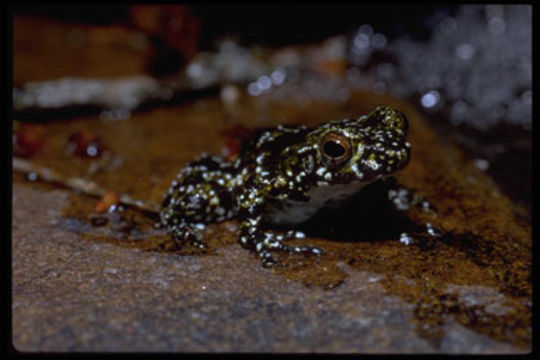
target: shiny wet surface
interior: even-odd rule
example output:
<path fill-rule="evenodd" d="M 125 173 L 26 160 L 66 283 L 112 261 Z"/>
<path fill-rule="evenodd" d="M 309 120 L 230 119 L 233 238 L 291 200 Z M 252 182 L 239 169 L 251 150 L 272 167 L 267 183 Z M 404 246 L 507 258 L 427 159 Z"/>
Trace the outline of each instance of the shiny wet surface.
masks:
<path fill-rule="evenodd" d="M 179 250 L 167 235 L 153 227 L 153 217 L 135 209 L 98 214 L 94 211 L 99 200 L 14 175 L 12 242 L 13 276 L 13 343 L 18 350 L 231 351 L 410 352 L 523 352 L 531 348 L 531 234 L 529 213 L 515 206 L 469 158 L 433 130 L 424 118 L 408 103 L 365 92 L 353 92 L 346 100 L 337 103 L 284 101 L 270 94 L 256 97 L 243 96 L 232 106 L 212 97 L 135 113 L 128 120 L 114 121 L 90 115 L 39 124 L 45 134 L 45 145 L 30 160 L 68 176 L 82 176 L 111 190 L 128 194 L 156 207 L 180 167 L 202 152 L 219 153 L 228 145 L 222 131 L 237 125 L 252 127 L 291 123 L 313 125 L 326 121 L 365 114 L 381 103 L 394 106 L 407 114 L 410 121 L 411 163 L 397 177 L 398 184 L 427 199 L 436 209 L 430 212 L 414 206 L 399 212 L 391 206 L 383 186 L 375 185 L 335 212 L 323 213 L 300 228 L 308 236 L 296 243 L 315 245 L 326 251 L 321 257 L 279 254 L 279 265 L 272 269 L 263 269 L 254 254 L 240 248 L 235 237 L 235 220 L 209 226 L 205 235 L 211 249 L 204 255 L 188 247 Z M 65 150 L 72 134 L 90 129 L 108 152 L 98 159 L 80 158 Z M 32 68 L 22 77 L 15 66 L 15 78 L 25 82 L 32 76 Z M 409 244 L 399 240 L 405 232 Z"/>

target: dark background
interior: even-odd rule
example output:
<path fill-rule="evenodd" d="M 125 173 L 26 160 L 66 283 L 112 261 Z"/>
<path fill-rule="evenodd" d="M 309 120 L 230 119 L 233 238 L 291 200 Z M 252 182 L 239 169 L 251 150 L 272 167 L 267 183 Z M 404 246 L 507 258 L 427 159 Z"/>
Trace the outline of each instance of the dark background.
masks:
<path fill-rule="evenodd" d="M 200 44 L 203 49 L 212 47 L 215 40 L 225 35 L 234 34 L 243 42 L 272 46 L 278 46 L 319 41 L 333 35 L 348 33 L 360 24 L 365 23 L 371 24 L 377 32 L 381 32 L 391 38 L 406 33 L 417 39 L 427 39 L 430 34 L 429 26 L 438 18 L 455 13 L 457 6 L 422 6 L 418 5 L 404 6 L 254 6 L 200 6 L 189 6 L 200 22 L 201 30 Z M 129 22 L 129 6 L 75 6 L 71 7 L 61 6 L 18 6 L 15 12 L 22 14 L 45 16 L 63 21 L 104 25 L 119 22 Z"/>

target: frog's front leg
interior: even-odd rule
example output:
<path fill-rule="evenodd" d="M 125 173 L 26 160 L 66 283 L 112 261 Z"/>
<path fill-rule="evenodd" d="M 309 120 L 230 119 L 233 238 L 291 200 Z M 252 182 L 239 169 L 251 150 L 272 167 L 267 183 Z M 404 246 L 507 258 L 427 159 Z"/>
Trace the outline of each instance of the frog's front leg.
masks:
<path fill-rule="evenodd" d="M 436 212 L 436 207 L 423 197 L 408 189 L 399 185 L 394 181 L 389 188 L 387 192 L 388 199 L 391 201 L 395 209 L 402 211 L 408 210 L 412 206 L 420 208 L 427 212 Z"/>
<path fill-rule="evenodd" d="M 262 259 L 264 267 L 268 267 L 273 266 L 276 262 L 269 250 L 269 246 L 265 242 L 265 238 L 263 234 L 261 226 L 264 207 L 264 196 L 258 192 L 256 188 L 252 187 L 247 187 L 239 197 L 239 203 L 238 218 L 240 222 L 238 229 L 238 235 L 241 245 L 245 248 L 249 248 L 255 250 Z"/>
<path fill-rule="evenodd" d="M 284 234 L 280 234 L 276 235 L 272 233 L 267 232 L 263 235 L 265 235 L 265 244 L 273 245 L 272 249 L 275 249 L 283 251 L 287 251 L 291 253 L 311 253 L 317 255 L 324 253 L 323 250 L 313 246 L 294 245 L 290 245 L 282 243 L 282 241 L 301 239 L 305 237 L 305 234 L 301 232 L 293 230 L 289 230 Z"/>
<path fill-rule="evenodd" d="M 320 249 L 310 246 L 286 245 L 282 241 L 300 237 L 296 231 L 289 231 L 284 235 L 274 235 L 270 233 L 264 233 L 262 229 L 262 222 L 265 205 L 264 200 L 264 196 L 258 192 L 256 188 L 252 187 L 247 187 L 245 191 L 239 196 L 239 208 L 238 217 L 240 221 L 238 229 L 238 234 L 240 242 L 243 247 L 253 249 L 262 259 L 263 267 L 271 267 L 277 263 L 270 251 L 285 251 L 293 253 L 304 252 L 309 252 L 317 255 L 323 253 Z"/>

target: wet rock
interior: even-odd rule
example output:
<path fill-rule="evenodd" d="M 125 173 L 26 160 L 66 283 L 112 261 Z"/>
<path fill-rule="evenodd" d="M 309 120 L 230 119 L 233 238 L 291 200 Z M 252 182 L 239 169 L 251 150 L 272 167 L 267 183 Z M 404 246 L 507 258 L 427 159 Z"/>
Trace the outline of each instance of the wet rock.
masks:
<path fill-rule="evenodd" d="M 321 257 L 279 254 L 279 266 L 264 270 L 255 255 L 237 245 L 233 221 L 209 226 L 205 232 L 210 250 L 205 254 L 177 248 L 171 238 L 152 225 L 155 219 L 130 209 L 106 214 L 108 221 L 92 225 L 92 214 L 99 200 L 13 177 L 12 278 L 13 345 L 21 351 L 183 351 L 286 352 L 523 353 L 531 348 L 531 217 L 502 194 L 488 176 L 443 137 L 436 133 L 410 104 L 374 94 L 350 91 L 341 101 L 325 101 L 321 94 L 336 93 L 336 82 L 319 81 L 315 97 L 297 85 L 280 84 L 282 94 L 299 94 L 308 96 L 296 105 L 278 92 L 240 98 L 234 114 L 225 116 L 222 102 L 213 98 L 136 113 L 125 121 L 100 121 L 95 116 L 47 123 L 47 149 L 36 154 L 31 160 L 67 176 L 85 177 L 109 189 L 158 204 L 180 167 L 203 151 L 218 153 L 228 142 L 219 132 L 234 125 L 271 126 L 280 123 L 315 123 L 367 113 L 379 104 L 389 104 L 406 113 L 410 121 L 411 162 L 396 180 L 413 197 L 423 198 L 432 206 L 406 206 L 396 211 L 384 187 L 378 185 L 332 214 L 323 214 L 301 230 L 307 235 L 297 243 L 314 245 L 326 251 Z M 51 75 L 43 70 L 66 71 L 71 75 L 100 76 L 138 70 L 142 66 L 134 55 L 102 48 L 99 65 L 80 67 L 84 52 L 67 50 L 61 45 L 66 26 L 50 28 L 47 43 L 34 44 L 36 53 L 53 54 L 42 58 L 45 65 L 37 68 L 23 45 L 36 37 L 30 27 L 15 31 L 16 56 L 14 77 L 20 82 L 48 79 Z M 93 172 L 87 161 L 63 155 L 68 135 L 85 128 L 92 129 L 121 161 L 113 168 Z M 18 19 L 16 26 L 32 24 L 29 19 Z M 415 241 L 400 242 L 402 233 Z"/>

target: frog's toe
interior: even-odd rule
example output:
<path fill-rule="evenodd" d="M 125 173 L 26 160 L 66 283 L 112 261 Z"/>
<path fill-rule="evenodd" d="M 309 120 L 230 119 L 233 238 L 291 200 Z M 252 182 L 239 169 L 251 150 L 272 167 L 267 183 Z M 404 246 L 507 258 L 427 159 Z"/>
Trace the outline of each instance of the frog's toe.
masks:
<path fill-rule="evenodd" d="M 290 252 L 291 253 L 311 253 L 316 255 L 320 255 L 324 253 L 324 251 L 316 247 L 312 246 L 308 246 L 290 245 L 282 244 L 281 250 Z"/>
<path fill-rule="evenodd" d="M 271 254 L 271 252 L 278 251 L 282 251 L 290 253 L 308 253 L 316 255 L 320 255 L 324 253 L 323 250 L 313 246 L 291 245 L 283 243 L 282 240 L 291 238 L 294 239 L 301 238 L 303 234 L 296 232 L 289 232 L 283 235 L 276 235 L 266 232 L 264 240 L 257 242 L 254 247 L 258 255 L 262 258 L 263 266 L 268 268 L 278 264 Z"/>
<path fill-rule="evenodd" d="M 178 246 L 182 247 L 188 242 L 196 248 L 203 250 L 207 250 L 207 245 L 198 238 L 196 234 L 192 229 L 185 227 L 174 230 L 173 237 Z"/>
<path fill-rule="evenodd" d="M 262 259 L 262 263 L 263 267 L 268 268 L 275 266 L 277 262 L 271 254 L 270 251 L 285 251 L 291 253 L 309 253 L 317 255 L 325 253 L 320 249 L 316 247 L 310 246 L 300 246 L 281 244 L 275 245 L 268 250 L 263 250 L 259 252 L 259 255 Z"/>
<path fill-rule="evenodd" d="M 292 230 L 290 230 L 283 234 L 276 234 L 269 232 L 264 233 L 265 237 L 264 242 L 268 244 L 274 244 L 279 242 L 305 238 L 306 236 L 303 232 Z"/>
<path fill-rule="evenodd" d="M 208 246 L 203 242 L 197 239 L 190 239 L 190 244 L 195 247 L 202 250 L 207 250 Z"/>
<path fill-rule="evenodd" d="M 302 239 L 306 237 L 306 235 L 302 232 L 300 231 L 291 230 L 287 231 L 283 237 L 283 240 L 287 240 Z"/>
<path fill-rule="evenodd" d="M 320 255 L 324 254 L 324 250 L 321 249 L 317 247 L 309 246 L 309 247 L 308 251 L 311 252 L 311 253 L 316 255 Z"/>
<path fill-rule="evenodd" d="M 263 267 L 268 268 L 275 266 L 278 263 L 270 253 L 269 251 L 264 251 L 258 254 L 262 257 L 262 263 Z"/>
<path fill-rule="evenodd" d="M 317 247 L 311 246 L 291 245 L 283 243 L 283 241 L 290 240 L 300 239 L 305 238 L 305 234 L 298 231 L 291 230 L 282 235 L 275 235 L 269 232 L 265 233 L 265 239 L 263 243 L 260 247 L 266 248 L 270 250 L 275 250 L 284 251 L 292 253 L 310 253 L 314 254 L 319 255 L 325 252 Z"/>

